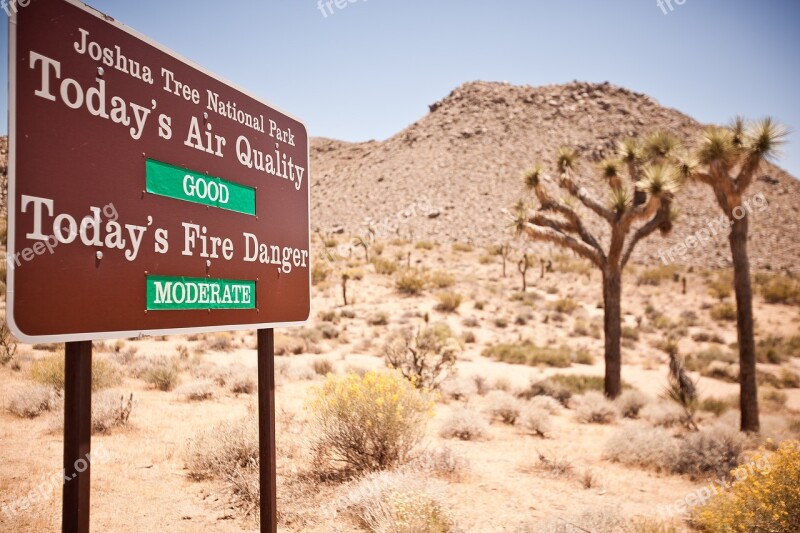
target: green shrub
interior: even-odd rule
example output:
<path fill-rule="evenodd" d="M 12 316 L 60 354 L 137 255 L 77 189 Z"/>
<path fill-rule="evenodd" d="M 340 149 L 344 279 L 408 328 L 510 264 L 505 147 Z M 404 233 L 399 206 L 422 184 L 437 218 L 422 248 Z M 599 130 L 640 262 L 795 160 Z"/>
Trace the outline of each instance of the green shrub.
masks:
<path fill-rule="evenodd" d="M 522 364 L 530 366 L 544 365 L 559 368 L 566 368 L 579 358 L 578 354 L 584 350 L 574 351 L 565 347 L 540 347 L 529 341 L 519 344 L 501 344 L 486 348 L 483 352 L 484 356 L 500 361 L 513 364 Z M 581 356 L 582 360 L 587 360 Z"/>
<path fill-rule="evenodd" d="M 426 423 L 433 413 L 433 401 L 426 393 L 417 389 L 397 372 L 372 372 L 366 373 L 363 377 L 352 374 L 345 376 L 329 375 L 323 384 L 312 392 L 308 404 L 308 409 L 316 425 L 313 446 L 314 455 L 321 465 L 341 464 L 357 472 L 386 469 L 405 462 L 414 447 L 423 437 Z"/>

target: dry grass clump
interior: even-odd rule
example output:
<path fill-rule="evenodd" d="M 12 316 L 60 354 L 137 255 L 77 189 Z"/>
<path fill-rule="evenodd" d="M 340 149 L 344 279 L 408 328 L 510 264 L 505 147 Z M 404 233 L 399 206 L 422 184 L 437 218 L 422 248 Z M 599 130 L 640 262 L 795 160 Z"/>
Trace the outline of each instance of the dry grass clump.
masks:
<path fill-rule="evenodd" d="M 493 419 L 497 419 L 506 424 L 514 425 L 519 417 L 521 409 L 519 401 L 510 394 L 506 392 L 498 390 L 493 390 L 487 394 L 486 398 L 489 405 L 488 412 Z"/>
<path fill-rule="evenodd" d="M 752 457 L 748 467 L 742 466 L 730 474 L 739 481 L 733 485 L 730 490 L 717 494 L 694 514 L 694 523 L 705 531 L 758 531 L 795 532 L 800 531 L 800 441 L 785 441 L 776 452 L 770 454 L 763 448 Z"/>
<path fill-rule="evenodd" d="M 239 371 L 233 372 L 227 378 L 225 384 L 230 391 L 235 394 L 252 394 L 256 392 L 257 386 L 256 377 L 252 374 L 255 374 L 255 371 L 240 370 Z"/>
<path fill-rule="evenodd" d="M 756 351 L 758 362 L 762 363 L 781 364 L 786 362 L 793 357 L 800 357 L 800 335 L 788 338 L 771 335 L 766 338 L 759 339 L 756 345 Z"/>
<path fill-rule="evenodd" d="M 590 391 L 575 400 L 577 404 L 576 417 L 579 422 L 585 423 L 608 424 L 614 422 L 617 417 L 617 411 L 613 403 L 606 399 L 604 395 L 595 391 Z"/>
<path fill-rule="evenodd" d="M 473 378 L 459 377 L 453 378 L 451 377 L 443 382 L 440 387 L 440 390 L 444 398 L 456 401 L 466 401 L 478 393 L 478 385 Z"/>
<path fill-rule="evenodd" d="M 462 303 L 462 296 L 456 292 L 452 291 L 442 291 L 436 295 L 437 300 L 436 309 L 441 312 L 450 313 L 455 312 Z"/>
<path fill-rule="evenodd" d="M 203 351 L 222 352 L 230 352 L 235 348 L 233 342 L 233 336 L 227 332 L 218 332 L 207 336 L 202 346 Z"/>
<path fill-rule="evenodd" d="M 674 472 L 689 475 L 693 478 L 702 478 L 713 476 L 724 478 L 734 468 L 738 465 L 739 458 L 744 450 L 747 443 L 747 438 L 737 430 L 727 425 L 718 424 L 688 435 L 681 444 L 674 462 L 670 467 Z"/>
<path fill-rule="evenodd" d="M 766 301 L 773 304 L 800 305 L 800 279 L 783 275 L 774 275 L 765 279 L 757 276 L 756 280 L 761 286 L 761 292 Z"/>
<path fill-rule="evenodd" d="M 363 377 L 351 374 L 346 376 L 329 375 L 321 386 L 311 392 L 307 405 L 316 427 L 312 447 L 316 460 L 321 467 L 341 465 L 356 472 L 386 469 L 404 463 L 423 436 L 426 424 L 433 413 L 433 403 L 428 394 L 417 389 L 397 372 L 373 372 L 366 373 Z"/>
<path fill-rule="evenodd" d="M 655 426 L 668 428 L 684 424 L 686 417 L 684 410 L 678 405 L 672 402 L 661 401 L 648 404 L 641 409 L 640 413 L 640 417 Z"/>
<path fill-rule="evenodd" d="M 574 361 L 583 364 L 591 364 L 594 360 L 584 349 L 574 350 L 564 346 L 560 347 L 541 347 L 529 341 L 519 344 L 500 344 L 486 348 L 483 352 L 484 356 L 500 361 L 513 364 L 522 364 L 530 366 L 537 366 L 541 365 L 559 368 L 565 368 L 571 366 Z"/>
<path fill-rule="evenodd" d="M 581 306 L 576 301 L 571 298 L 561 298 L 552 303 L 551 308 L 555 311 L 563 314 L 570 315 Z"/>
<path fill-rule="evenodd" d="M 651 519 L 643 518 L 629 519 L 623 516 L 618 509 L 610 508 L 596 508 L 586 510 L 565 518 L 554 518 L 543 523 L 540 521 L 523 523 L 516 531 L 520 533 L 584 533 L 588 532 L 595 533 L 677 533 L 678 529 L 674 526 Z"/>
<path fill-rule="evenodd" d="M 396 262 L 382 257 L 375 257 L 371 260 L 376 273 L 382 275 L 392 275 L 396 272 L 398 267 Z"/>
<path fill-rule="evenodd" d="M 644 270 L 640 273 L 637 279 L 638 285 L 656 286 L 660 286 L 662 282 L 672 280 L 679 271 L 678 267 L 671 265 L 664 265 Z"/>
<path fill-rule="evenodd" d="M 92 398 L 92 433 L 108 433 L 114 429 L 127 426 L 134 405 L 133 394 L 130 394 L 126 400 L 124 395 L 110 391 L 104 391 Z"/>
<path fill-rule="evenodd" d="M 720 321 L 736 321 L 736 308 L 734 305 L 727 303 L 721 303 L 711 308 L 710 313 L 711 317 L 715 320 Z"/>
<path fill-rule="evenodd" d="M 545 409 L 539 408 L 532 404 L 529 404 L 522 408 L 522 413 L 520 419 L 520 424 L 524 430 L 533 435 L 537 436 L 546 437 L 550 435 L 552 430 L 552 424 L 551 413 Z"/>
<path fill-rule="evenodd" d="M 33 381 L 52 388 L 58 391 L 63 390 L 65 378 L 65 354 L 61 352 L 35 361 L 30 367 L 30 376 Z M 92 358 L 92 390 L 97 391 L 115 386 L 121 383 L 122 377 L 117 365 L 103 358 L 96 357 Z"/>
<path fill-rule="evenodd" d="M 660 428 L 641 427 L 633 425 L 627 425 L 617 430 L 606 443 L 604 447 L 603 457 L 608 460 L 626 465 L 659 470 L 671 470 L 670 465 L 674 463 L 678 448 L 678 442 L 667 430 Z"/>
<path fill-rule="evenodd" d="M 385 312 L 377 312 L 367 317 L 367 323 L 371 326 L 383 326 L 388 325 L 389 321 L 389 315 Z"/>
<path fill-rule="evenodd" d="M 175 360 L 162 356 L 147 360 L 140 371 L 140 376 L 142 380 L 158 390 L 166 392 L 174 389 L 178 384 L 180 380 L 179 367 Z"/>
<path fill-rule="evenodd" d="M 454 410 L 444 421 L 440 430 L 440 436 L 444 438 L 455 438 L 466 441 L 479 440 L 487 438 L 489 434 L 489 426 L 482 416 L 473 410 L 465 408 L 460 408 Z"/>
<path fill-rule="evenodd" d="M 425 287 L 426 283 L 426 279 L 424 273 L 414 269 L 409 268 L 399 272 L 395 281 L 395 287 L 400 293 L 413 296 L 421 294 Z"/>
<path fill-rule="evenodd" d="M 274 352 L 276 356 L 297 355 L 307 352 L 307 343 L 303 338 L 287 335 L 280 333 L 276 333 L 274 337 Z"/>
<path fill-rule="evenodd" d="M 551 397 L 560 403 L 563 407 L 568 407 L 570 401 L 572 397 L 572 392 L 564 386 L 548 379 L 532 382 L 527 389 L 520 391 L 517 395 L 524 399 L 532 399 L 541 396 Z"/>
<path fill-rule="evenodd" d="M 448 511 L 444 499 L 444 489 L 440 484 L 405 471 L 378 472 L 367 475 L 354 483 L 344 498 L 342 504 L 342 510 L 352 515 L 361 526 L 374 533 L 446 533 L 454 530 L 453 520 Z"/>
<path fill-rule="evenodd" d="M 450 274 L 446 272 L 440 271 L 434 271 L 429 274 L 427 278 L 428 283 L 433 287 L 439 289 L 446 289 L 452 287 L 455 283 L 455 278 Z"/>
<path fill-rule="evenodd" d="M 550 396 L 535 396 L 529 400 L 529 404 L 532 408 L 545 411 L 551 414 L 558 414 L 564 407 L 561 402 Z"/>
<path fill-rule="evenodd" d="M 259 498 L 259 446 L 258 423 L 255 410 L 251 409 L 246 417 L 235 421 L 221 423 L 210 429 L 200 433 L 194 438 L 188 441 L 185 453 L 185 462 L 191 479 L 204 480 L 212 479 L 222 481 L 238 501 L 245 507 L 251 509 L 258 506 Z"/>
<path fill-rule="evenodd" d="M 334 368 L 333 363 L 328 359 L 324 358 L 315 359 L 312 363 L 312 369 L 316 374 L 321 376 L 325 376 L 329 374 L 334 373 Z"/>
<path fill-rule="evenodd" d="M 11 392 L 6 408 L 11 413 L 21 418 L 35 418 L 45 412 L 54 411 L 58 409 L 63 400 L 60 394 L 50 387 L 37 384 L 28 385 L 27 384 Z"/>
<path fill-rule="evenodd" d="M 409 463 L 408 467 L 411 471 L 415 471 L 425 475 L 433 476 L 453 482 L 459 482 L 464 480 L 470 471 L 470 465 L 469 460 L 453 451 L 449 446 L 444 445 L 440 447 L 431 449 L 427 449 L 420 453 L 414 460 Z"/>
<path fill-rule="evenodd" d="M 538 462 L 534 465 L 534 469 L 552 478 L 560 478 L 571 475 L 574 472 L 573 462 L 565 457 L 551 456 L 541 452 L 538 452 Z"/>
<path fill-rule="evenodd" d="M 176 393 L 181 396 L 190 401 L 204 401 L 214 398 L 217 392 L 217 384 L 211 380 L 203 380 L 183 385 L 176 390 Z"/>
<path fill-rule="evenodd" d="M 620 415 L 624 418 L 630 418 L 634 419 L 638 418 L 642 408 L 650 403 L 650 398 L 639 391 L 635 390 L 626 390 L 614 401 L 617 407 Z"/>
<path fill-rule="evenodd" d="M 8 326 L 4 315 L 0 315 L 0 366 L 6 366 L 15 356 L 17 349 L 17 343 Z"/>

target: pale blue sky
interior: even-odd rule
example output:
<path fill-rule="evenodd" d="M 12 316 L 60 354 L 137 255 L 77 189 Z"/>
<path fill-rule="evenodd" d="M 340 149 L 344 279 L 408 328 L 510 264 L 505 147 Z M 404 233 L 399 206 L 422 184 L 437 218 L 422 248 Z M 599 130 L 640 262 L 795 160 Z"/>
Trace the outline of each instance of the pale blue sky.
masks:
<path fill-rule="evenodd" d="M 656 0 L 355 0 L 324 18 L 316 0 L 92 0 L 91 5 L 296 116 L 307 124 L 312 135 L 355 141 L 387 138 L 424 115 L 428 106 L 464 82 L 478 79 L 535 85 L 573 81 L 611 82 L 649 95 L 704 122 L 726 122 L 737 113 L 756 119 L 770 114 L 794 130 L 780 164 L 800 177 L 800 67 L 800 3 L 796 0 L 683 0 L 671 0 L 673 10 L 659 8 Z M 7 24 L 2 23 L 2 86 L 0 90 L 0 116 L 7 117 Z M 7 131 L 7 120 L 0 120 L 0 134 Z"/>

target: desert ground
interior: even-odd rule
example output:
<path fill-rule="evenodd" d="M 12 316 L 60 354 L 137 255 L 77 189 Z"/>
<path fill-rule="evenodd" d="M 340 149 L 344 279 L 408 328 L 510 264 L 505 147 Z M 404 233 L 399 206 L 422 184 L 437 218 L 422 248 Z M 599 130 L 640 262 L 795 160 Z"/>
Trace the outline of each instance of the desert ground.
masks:
<path fill-rule="evenodd" d="M 314 236 L 315 257 L 328 256 L 315 264 L 312 317 L 307 327 L 276 332 L 278 496 L 281 531 L 365 531 L 350 503 L 362 486 L 356 476 L 319 474 L 311 449 L 318 431 L 309 399 L 330 373 L 338 375 L 385 369 L 384 346 L 397 330 L 446 324 L 460 345 L 453 372 L 438 392 L 423 438 L 401 470 L 413 480 L 428 484 L 455 531 L 607 531 L 610 523 L 637 524 L 637 531 L 689 531 L 689 514 L 671 514 L 663 510 L 717 479 L 716 472 L 679 472 L 655 461 L 630 464 L 613 446 L 627 435 L 659 429 L 680 444 L 692 435 L 665 395 L 668 371 L 664 340 L 674 338 L 697 384 L 701 402 L 694 419 L 700 432 L 738 429 L 736 370 L 729 363 L 736 338 L 735 322 L 725 313 L 732 300 L 729 274 L 723 271 L 631 265 L 626 269 L 623 293 L 623 380 L 645 406 L 635 414 L 579 389 L 563 402 L 527 394 L 534 384 L 559 376 L 603 376 L 602 303 L 599 273 L 580 260 L 543 247 L 533 250 L 524 293 L 516 252 L 512 252 L 503 277 L 502 257 L 488 248 L 398 239 L 384 239 L 370 246 L 370 264 L 345 235 Z M 135 339 L 95 344 L 95 376 L 106 381 L 94 395 L 98 417 L 92 441 L 92 531 L 257 531 L 257 469 L 245 463 L 236 481 L 213 475 L 197 476 L 191 452 L 221 434 L 237 434 L 250 444 L 257 429 L 255 417 L 255 332 L 234 333 Z M 61 469 L 63 410 L 57 394 L 38 399 L 50 385 L 48 368 L 63 358 L 63 347 L 19 344 L 13 357 L 0 368 L 0 528 L 4 531 L 59 531 L 61 486 L 46 483 Z M 760 367 L 762 434 L 743 443 L 740 461 L 761 444 L 773 449 L 783 440 L 800 437 L 800 306 L 767 302 L 759 291 L 754 303 L 759 351 L 770 350 Z M 543 355 L 532 350 L 528 364 L 507 364 L 498 345 L 550 347 Z M 779 274 L 754 274 L 758 290 Z M 416 276 L 418 294 L 411 294 L 402 277 Z M 347 273 L 347 306 L 343 300 L 341 279 Z M 23 498 L 42 484 L 35 502 Z M 567 389 L 579 380 L 558 377 Z M 601 416 L 584 417 L 586 409 Z M 522 414 L 505 417 L 506 409 Z M 525 418 L 532 409 L 539 417 Z"/>

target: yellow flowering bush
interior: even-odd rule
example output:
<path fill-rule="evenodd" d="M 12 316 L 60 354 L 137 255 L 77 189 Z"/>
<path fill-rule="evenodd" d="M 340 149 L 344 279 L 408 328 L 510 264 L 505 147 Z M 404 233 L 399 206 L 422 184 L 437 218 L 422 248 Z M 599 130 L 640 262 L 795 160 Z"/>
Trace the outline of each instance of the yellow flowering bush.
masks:
<path fill-rule="evenodd" d="M 768 453 L 763 447 L 758 451 L 748 464 L 740 466 L 731 472 L 731 479 L 736 480 L 729 491 L 721 493 L 699 509 L 695 516 L 695 521 L 703 530 L 711 532 L 800 532 L 800 442 L 793 440 L 783 442 L 775 453 Z"/>
<path fill-rule="evenodd" d="M 425 390 L 419 390 L 397 371 L 376 372 L 372 371 L 361 376 L 354 374 L 343 376 L 330 375 L 321 386 L 313 390 L 307 404 L 317 427 L 317 433 L 313 442 L 314 453 L 321 466 L 327 464 L 338 464 L 359 472 L 385 469 L 404 462 L 413 448 L 423 436 L 426 424 L 433 414 L 433 400 Z"/>

